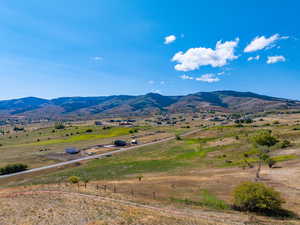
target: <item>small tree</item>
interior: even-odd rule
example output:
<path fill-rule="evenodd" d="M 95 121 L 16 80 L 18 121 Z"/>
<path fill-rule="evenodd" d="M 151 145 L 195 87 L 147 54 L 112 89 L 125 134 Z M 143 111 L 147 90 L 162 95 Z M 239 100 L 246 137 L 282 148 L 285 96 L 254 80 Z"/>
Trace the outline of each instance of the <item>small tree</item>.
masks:
<path fill-rule="evenodd" d="M 137 180 L 142 181 L 143 176 L 141 175 L 140 175 L 136 177 L 139 179 Z"/>
<path fill-rule="evenodd" d="M 276 191 L 272 188 L 265 185 L 261 183 L 253 182 L 245 182 L 235 188 L 234 193 L 234 205 L 239 209 L 244 211 L 263 212 L 273 212 L 277 211 L 281 209 L 281 204 L 285 202 L 281 197 L 279 192 Z"/>
<path fill-rule="evenodd" d="M 275 137 L 271 135 L 271 131 L 263 131 L 253 137 L 253 142 L 255 146 L 256 147 L 257 147 L 259 151 L 257 155 L 259 161 L 258 166 L 258 168 L 256 174 L 256 179 L 259 179 L 260 177 L 261 165 L 262 167 L 263 162 L 267 162 L 269 159 L 270 158 L 268 154 L 269 152 L 269 148 L 277 143 L 278 141 Z"/>

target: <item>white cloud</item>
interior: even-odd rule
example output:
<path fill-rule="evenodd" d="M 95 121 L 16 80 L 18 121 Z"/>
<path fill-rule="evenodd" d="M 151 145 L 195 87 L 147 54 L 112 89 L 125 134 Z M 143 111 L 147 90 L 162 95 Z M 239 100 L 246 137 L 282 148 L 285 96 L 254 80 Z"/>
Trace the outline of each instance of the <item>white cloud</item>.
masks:
<path fill-rule="evenodd" d="M 244 52 L 252 52 L 264 49 L 268 49 L 273 47 L 275 46 L 275 42 L 281 39 L 287 39 L 290 37 L 288 36 L 280 36 L 279 34 L 275 34 L 268 38 L 267 38 L 264 36 L 258 36 L 253 39 L 250 44 L 248 44 L 244 50 Z"/>
<path fill-rule="evenodd" d="M 103 57 L 97 56 L 93 57 L 92 56 L 92 60 L 96 61 L 100 61 L 103 60 Z"/>
<path fill-rule="evenodd" d="M 160 84 L 163 85 L 165 84 L 165 81 L 160 81 Z"/>
<path fill-rule="evenodd" d="M 281 36 L 281 39 L 289 39 L 291 37 L 289 36 Z"/>
<path fill-rule="evenodd" d="M 224 75 L 225 73 L 225 71 L 224 71 L 217 73 L 217 75 Z"/>
<path fill-rule="evenodd" d="M 211 83 L 220 81 L 220 79 L 213 74 L 206 74 L 202 75 L 202 76 L 195 79 L 195 80 L 205 82 Z"/>
<path fill-rule="evenodd" d="M 180 76 L 181 79 L 186 80 L 193 80 L 194 78 L 190 76 L 183 74 L 185 75 Z"/>
<path fill-rule="evenodd" d="M 147 82 L 149 83 L 148 84 L 154 85 L 153 84 L 156 82 L 152 80 L 151 80 Z"/>
<path fill-rule="evenodd" d="M 223 43 L 219 40 L 216 44 L 215 51 L 214 49 L 201 47 L 197 48 L 191 48 L 184 53 L 181 51 L 177 53 L 173 56 L 172 60 L 179 63 L 175 65 L 175 69 L 179 71 L 188 71 L 195 70 L 202 66 L 210 65 L 213 67 L 221 67 L 227 64 L 229 60 L 233 60 L 237 58 L 234 54 L 234 50 L 238 43 L 240 38 L 236 38 L 234 41 L 228 41 Z"/>
<path fill-rule="evenodd" d="M 174 35 L 170 35 L 166 37 L 165 38 L 164 44 L 169 44 L 175 41 L 176 40 L 176 36 Z"/>
<path fill-rule="evenodd" d="M 273 64 L 279 62 L 285 62 L 286 60 L 284 56 L 268 56 L 267 64 Z"/>
<path fill-rule="evenodd" d="M 259 60 L 260 59 L 260 55 L 258 55 L 254 57 L 250 57 L 246 60 L 250 61 L 255 60 Z"/>
<path fill-rule="evenodd" d="M 152 89 L 151 92 L 154 93 L 161 94 L 161 90 L 156 89 Z"/>

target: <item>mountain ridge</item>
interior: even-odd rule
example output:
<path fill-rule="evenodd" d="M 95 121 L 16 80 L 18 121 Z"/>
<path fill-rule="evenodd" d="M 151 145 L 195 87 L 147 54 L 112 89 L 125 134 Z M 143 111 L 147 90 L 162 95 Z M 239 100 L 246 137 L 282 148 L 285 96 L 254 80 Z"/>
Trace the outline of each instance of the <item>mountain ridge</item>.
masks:
<path fill-rule="evenodd" d="M 176 96 L 167 96 L 156 93 L 150 93 L 143 95 L 132 96 L 130 95 L 120 95 L 85 97 L 76 96 L 74 97 L 62 97 L 50 99 L 46 99 L 34 97 L 29 97 L 7 100 L 0 100 L 0 119 L 16 116 L 27 118 L 34 118 L 57 119 L 73 117 L 81 117 L 90 118 L 100 116 L 128 116 L 147 115 L 159 112 L 180 113 L 194 112 L 206 110 L 214 110 L 236 112 L 252 112 L 277 109 L 281 109 L 300 108 L 300 101 L 257 94 L 252 92 L 241 92 L 229 90 L 221 90 L 223 91 L 201 92 L 197 92 L 192 94 Z"/>

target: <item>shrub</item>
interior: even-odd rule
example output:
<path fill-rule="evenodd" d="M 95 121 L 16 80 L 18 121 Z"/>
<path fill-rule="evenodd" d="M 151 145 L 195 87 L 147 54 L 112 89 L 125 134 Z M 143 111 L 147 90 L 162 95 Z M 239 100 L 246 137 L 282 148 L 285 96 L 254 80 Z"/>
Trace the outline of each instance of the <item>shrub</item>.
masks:
<path fill-rule="evenodd" d="M 269 187 L 261 183 L 249 182 L 245 182 L 235 188 L 234 193 L 234 203 L 235 207 L 241 210 L 245 211 L 260 212 L 265 213 L 269 212 L 273 212 L 281 210 L 281 204 L 285 202 L 281 197 L 279 192 L 275 191 L 273 188 Z"/>
<path fill-rule="evenodd" d="M 138 131 L 138 129 L 136 128 L 134 129 L 132 129 L 128 132 L 131 133 L 137 133 Z"/>
<path fill-rule="evenodd" d="M 291 146 L 291 142 L 287 140 L 283 140 L 280 144 L 280 148 L 287 148 Z"/>
<path fill-rule="evenodd" d="M 0 168 L 0 174 L 2 175 L 14 173 L 23 171 L 27 169 L 29 167 L 25 164 L 10 164 L 12 165 L 8 165 L 2 168 Z"/>
<path fill-rule="evenodd" d="M 68 179 L 69 182 L 73 184 L 79 183 L 80 182 L 80 178 L 76 176 L 70 176 Z"/>
<path fill-rule="evenodd" d="M 176 137 L 175 135 L 176 140 L 182 140 L 181 136 L 177 134 Z"/>
<path fill-rule="evenodd" d="M 65 127 L 66 126 L 62 123 L 56 123 L 55 125 L 55 129 L 64 129 Z"/>
<path fill-rule="evenodd" d="M 93 132 L 93 130 L 92 129 L 88 129 L 84 132 L 89 133 Z"/>

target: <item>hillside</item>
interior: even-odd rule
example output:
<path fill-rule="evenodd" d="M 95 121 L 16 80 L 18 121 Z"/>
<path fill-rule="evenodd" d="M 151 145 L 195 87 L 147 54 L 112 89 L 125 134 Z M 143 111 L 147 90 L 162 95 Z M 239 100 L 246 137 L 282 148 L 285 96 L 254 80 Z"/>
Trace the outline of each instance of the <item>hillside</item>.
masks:
<path fill-rule="evenodd" d="M 147 115 L 159 112 L 180 113 L 193 112 L 209 110 L 213 110 L 237 112 L 254 112 L 268 110 L 281 109 L 300 108 L 300 101 L 279 98 L 261 95 L 249 92 L 223 91 L 217 91 L 213 92 L 200 92 L 183 96 L 165 96 L 155 93 L 150 93 L 145 95 L 135 96 L 124 95 L 95 97 L 65 97 L 48 100 L 39 98 L 31 97 L 9 100 L 0 101 L 0 115 L 2 119 L 13 117 L 19 118 L 38 119 L 51 119 L 74 118 L 78 117 L 85 118 L 92 118 L 102 116 L 126 116 Z"/>

